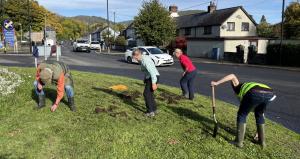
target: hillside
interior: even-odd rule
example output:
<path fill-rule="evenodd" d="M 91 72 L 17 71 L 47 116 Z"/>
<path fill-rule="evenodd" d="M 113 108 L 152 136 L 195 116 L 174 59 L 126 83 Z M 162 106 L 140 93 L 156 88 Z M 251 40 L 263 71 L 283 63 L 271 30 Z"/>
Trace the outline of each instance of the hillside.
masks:
<path fill-rule="evenodd" d="M 86 23 L 84 24 L 89 24 L 102 23 L 106 23 L 106 19 L 101 17 L 94 16 L 90 16 L 78 15 L 80 16 L 68 17 L 68 18 L 80 21 Z"/>

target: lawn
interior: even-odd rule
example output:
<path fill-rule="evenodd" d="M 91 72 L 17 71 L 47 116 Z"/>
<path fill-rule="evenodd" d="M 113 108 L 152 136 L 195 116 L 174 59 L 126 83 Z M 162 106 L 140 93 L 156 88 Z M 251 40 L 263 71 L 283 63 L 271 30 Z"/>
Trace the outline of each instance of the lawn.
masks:
<path fill-rule="evenodd" d="M 213 123 L 212 119 L 210 98 L 205 96 L 197 95 L 195 101 L 184 100 L 179 97 L 180 89 L 161 85 L 156 94 L 159 112 L 155 118 L 148 118 L 143 115 L 145 108 L 142 96 L 143 86 L 142 81 L 122 77 L 73 71 L 75 85 L 76 103 L 78 111 L 74 113 L 70 111 L 66 105 L 66 97 L 56 112 L 50 113 L 50 107 L 56 95 L 54 87 L 47 87 L 45 90 L 47 94 L 46 107 L 40 110 L 35 109 L 36 103 L 33 89 L 34 69 L 22 68 L 9 68 L 10 71 L 15 72 L 22 77 L 23 83 L 16 89 L 15 93 L 4 96 L 0 94 L 0 158 L 131 158 L 240 158 L 300 158 L 300 135 L 293 132 L 267 119 L 266 128 L 267 148 L 263 150 L 257 145 L 253 143 L 252 138 L 256 130 L 253 113 L 249 116 L 245 141 L 245 146 L 242 150 L 229 143 L 234 139 L 237 107 L 217 100 L 217 116 L 220 123 L 220 129 L 216 138 L 212 138 Z M 117 84 L 123 84 L 129 87 L 128 92 L 112 92 L 109 87 Z M 96 108 L 98 113 L 94 113 Z"/>

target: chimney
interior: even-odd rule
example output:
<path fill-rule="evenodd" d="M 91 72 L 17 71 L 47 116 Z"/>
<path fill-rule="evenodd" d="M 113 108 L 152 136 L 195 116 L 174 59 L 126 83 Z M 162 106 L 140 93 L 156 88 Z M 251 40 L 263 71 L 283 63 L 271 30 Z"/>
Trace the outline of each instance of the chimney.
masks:
<path fill-rule="evenodd" d="M 169 6 L 170 17 L 171 16 L 173 18 L 179 17 L 178 11 L 178 7 L 176 5 L 173 5 Z"/>
<path fill-rule="evenodd" d="M 214 2 L 211 1 L 209 6 L 208 7 L 208 13 L 214 13 L 212 12 L 216 11 L 217 7 Z"/>

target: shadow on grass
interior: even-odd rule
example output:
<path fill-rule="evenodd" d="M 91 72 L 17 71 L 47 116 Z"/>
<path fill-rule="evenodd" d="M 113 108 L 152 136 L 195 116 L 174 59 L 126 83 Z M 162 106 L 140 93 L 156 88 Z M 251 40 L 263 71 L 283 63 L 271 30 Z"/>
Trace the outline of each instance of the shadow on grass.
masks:
<path fill-rule="evenodd" d="M 201 115 L 198 115 L 200 114 L 196 112 L 185 108 L 179 107 L 175 107 L 167 106 L 167 108 L 168 108 L 179 115 L 179 116 L 183 116 L 193 120 L 199 122 L 203 125 L 205 129 L 204 130 L 205 132 L 212 136 L 213 130 L 214 121 L 213 120 Z M 235 130 L 232 129 L 223 124 L 219 121 L 218 122 L 219 128 L 220 128 L 224 130 L 230 134 L 233 135 L 235 135 Z M 220 133 L 217 134 L 217 135 L 222 137 L 223 138 L 227 141 L 232 141 L 231 139 L 226 136 L 225 136 Z"/>
<path fill-rule="evenodd" d="M 115 92 L 110 89 L 96 87 L 92 87 L 92 89 L 99 91 L 101 91 L 108 94 L 115 96 L 122 100 L 123 100 L 123 102 L 131 106 L 137 110 L 142 112 L 146 112 L 140 108 L 138 104 L 133 101 L 140 96 L 136 93 L 140 93 L 138 92 L 134 92 L 131 96 L 130 94 L 126 94 Z"/>
<path fill-rule="evenodd" d="M 43 89 L 45 93 L 46 98 L 50 99 L 53 105 L 54 102 L 55 103 L 57 95 L 57 91 L 53 89 L 47 88 L 43 88 Z M 32 99 L 36 101 L 37 105 L 38 103 L 38 96 L 36 94 L 35 89 L 32 89 L 32 93 L 31 95 Z M 62 102 L 66 105 L 68 105 L 68 103 L 64 98 L 60 101 Z"/>

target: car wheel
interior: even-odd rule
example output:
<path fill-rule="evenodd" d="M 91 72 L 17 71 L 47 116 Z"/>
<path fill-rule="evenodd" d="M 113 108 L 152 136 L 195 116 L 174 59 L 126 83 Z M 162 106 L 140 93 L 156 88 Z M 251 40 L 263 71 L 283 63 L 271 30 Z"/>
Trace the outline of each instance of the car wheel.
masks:
<path fill-rule="evenodd" d="M 127 58 L 127 63 L 132 64 L 132 62 L 133 62 L 131 57 L 129 55 Z"/>

